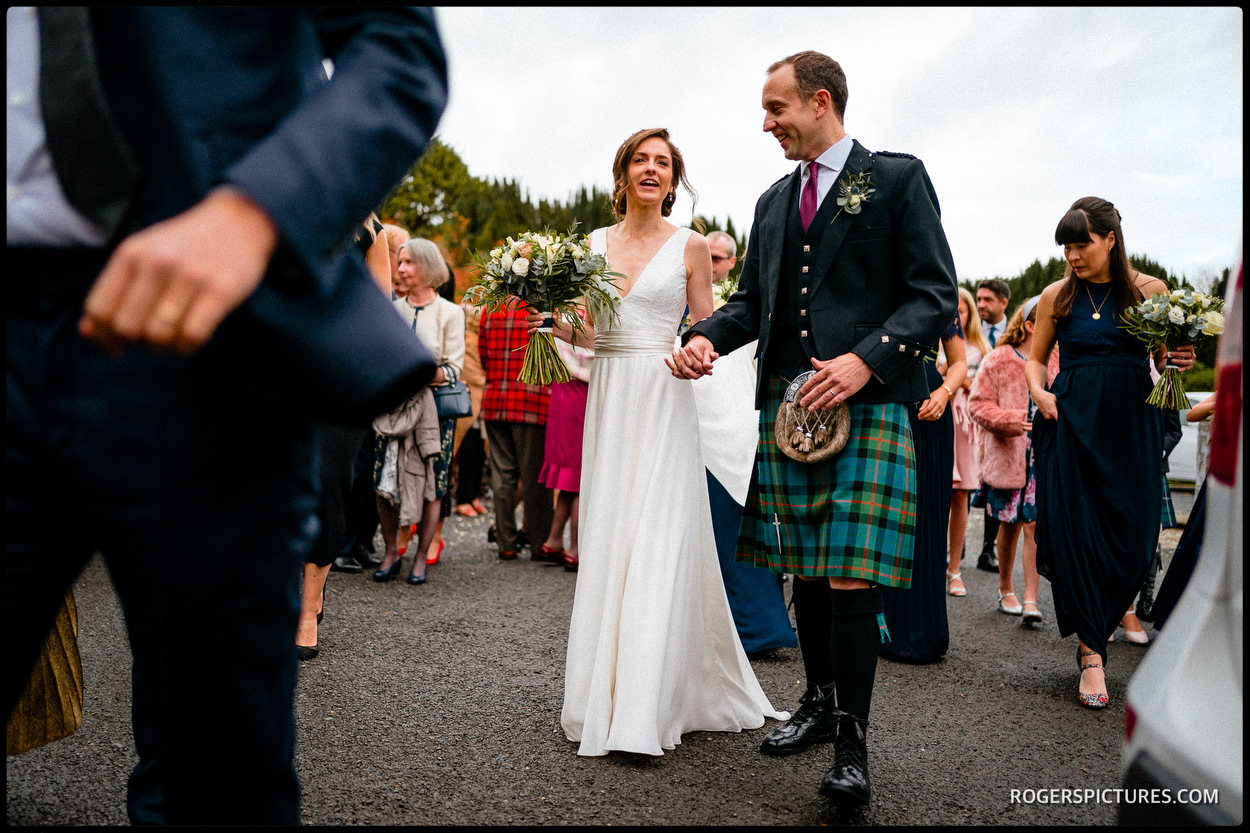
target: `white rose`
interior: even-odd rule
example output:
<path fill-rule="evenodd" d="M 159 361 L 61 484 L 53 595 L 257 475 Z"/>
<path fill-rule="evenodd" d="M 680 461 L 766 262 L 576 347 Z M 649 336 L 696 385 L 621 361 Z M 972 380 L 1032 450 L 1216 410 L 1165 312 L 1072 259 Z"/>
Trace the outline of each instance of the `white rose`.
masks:
<path fill-rule="evenodd" d="M 1179 300 L 1186 292 L 1182 289 L 1178 289 L 1171 292 L 1169 296 L 1171 300 Z"/>
<path fill-rule="evenodd" d="M 1224 320 L 1222 314 L 1215 311 L 1205 313 L 1205 324 L 1202 330 L 1204 334 L 1212 336 L 1219 335 L 1223 332 Z"/>
<path fill-rule="evenodd" d="M 1171 306 L 1168 311 L 1168 317 L 1169 321 L 1175 324 L 1185 324 L 1185 312 L 1180 306 Z"/>
<path fill-rule="evenodd" d="M 512 267 L 514 256 L 513 251 L 509 250 L 503 253 L 501 257 L 501 268 L 506 271 Z"/>
<path fill-rule="evenodd" d="M 517 258 L 512 264 L 511 271 L 517 275 L 523 277 L 527 275 L 530 267 L 530 261 L 525 258 Z"/>
<path fill-rule="evenodd" d="M 579 244 L 572 244 L 571 249 L 572 256 L 577 259 L 585 259 L 585 251 Z"/>

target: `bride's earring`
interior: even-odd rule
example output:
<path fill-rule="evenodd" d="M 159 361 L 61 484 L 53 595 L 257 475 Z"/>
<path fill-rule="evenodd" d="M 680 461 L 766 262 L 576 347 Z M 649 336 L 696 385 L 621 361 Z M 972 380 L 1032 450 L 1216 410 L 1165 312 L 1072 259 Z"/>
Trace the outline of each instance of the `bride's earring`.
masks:
<path fill-rule="evenodd" d="M 669 192 L 664 199 L 662 205 L 665 214 L 671 211 L 672 208 L 675 203 L 675 192 Z"/>

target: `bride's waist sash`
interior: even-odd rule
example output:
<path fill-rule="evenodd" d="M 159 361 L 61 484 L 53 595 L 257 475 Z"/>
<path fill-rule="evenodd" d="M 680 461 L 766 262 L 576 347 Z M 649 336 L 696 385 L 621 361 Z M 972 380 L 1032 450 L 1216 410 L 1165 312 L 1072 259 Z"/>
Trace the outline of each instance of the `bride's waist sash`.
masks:
<path fill-rule="evenodd" d="M 594 344 L 595 358 L 658 354 L 671 355 L 676 345 L 676 336 L 625 330 L 609 330 L 596 332 Z"/>

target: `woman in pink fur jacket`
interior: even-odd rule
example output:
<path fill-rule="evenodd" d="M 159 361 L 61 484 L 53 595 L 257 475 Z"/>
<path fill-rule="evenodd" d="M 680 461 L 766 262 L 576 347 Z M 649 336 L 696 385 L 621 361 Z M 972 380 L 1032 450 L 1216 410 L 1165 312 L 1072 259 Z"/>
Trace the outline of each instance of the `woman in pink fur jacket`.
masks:
<path fill-rule="evenodd" d="M 983 487 L 980 497 L 1001 523 L 996 543 L 999 556 L 999 611 L 1011 615 L 1023 615 L 1022 624 L 1033 626 L 1040 623 L 1043 617 L 1037 604 L 1039 577 L 1036 567 L 1036 548 L 1034 537 L 1036 514 L 1034 466 L 1029 434 L 1035 409 L 1030 397 L 1024 370 L 1032 343 L 1037 297 L 1018 308 L 996 346 L 984 359 L 974 380 L 968 400 L 969 414 L 977 427 L 974 433 L 974 452 Z M 1014 592 L 1013 571 L 1017 541 L 1024 532 L 1023 565 L 1025 590 L 1023 605 Z M 1049 377 L 1053 379 L 1058 370 L 1057 353 L 1051 356 Z"/>

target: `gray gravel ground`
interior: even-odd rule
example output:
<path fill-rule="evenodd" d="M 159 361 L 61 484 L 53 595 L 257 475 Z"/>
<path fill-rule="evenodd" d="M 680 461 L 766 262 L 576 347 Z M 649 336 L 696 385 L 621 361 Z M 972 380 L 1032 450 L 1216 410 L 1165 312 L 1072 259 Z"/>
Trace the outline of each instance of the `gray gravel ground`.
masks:
<path fill-rule="evenodd" d="M 1039 595 L 1047 621 L 1034 632 L 996 611 L 996 577 L 964 562 L 967 598 L 948 598 L 952 645 L 944 660 L 929 666 L 879 663 L 869 735 L 873 801 L 868 809 L 842 816 L 815 792 L 833 752 L 826 745 L 786 759 L 761 756 L 757 745 L 774 724 L 741 734 L 693 733 L 661 758 L 616 753 L 602 758 L 579 758 L 559 727 L 565 644 L 576 576 L 532 561 L 499 562 L 485 537 L 490 518 L 451 518 L 445 527 L 447 546 L 427 585 L 375 584 L 368 575 L 330 574 L 319 656 L 303 664 L 296 703 L 304 823 L 314 825 L 515 825 L 1114 824 L 1113 804 L 1024 804 L 1011 802 L 1011 789 L 1054 787 L 1117 788 L 1125 686 L 1144 651 L 1120 640 L 1109 646 L 1109 708 L 1095 714 L 1076 704 L 1075 639 L 1058 637 L 1047 582 Z M 89 563 L 76 588 L 86 689 L 84 725 L 66 740 L 6 760 L 6 821 L 11 825 L 125 825 L 125 782 L 135 759 L 129 723 L 129 653 L 120 611 L 104 566 L 98 558 Z M 793 709 L 805 685 L 798 649 L 784 649 L 752 662 L 761 683 L 777 708 Z M 189 627 L 188 639 L 211 638 L 211 620 Z M 968 549 L 981 542 L 980 519 L 972 518 Z M 1178 513 L 1185 517 L 1193 495 L 1177 494 Z M 1164 533 L 1168 557 L 1178 533 Z"/>

